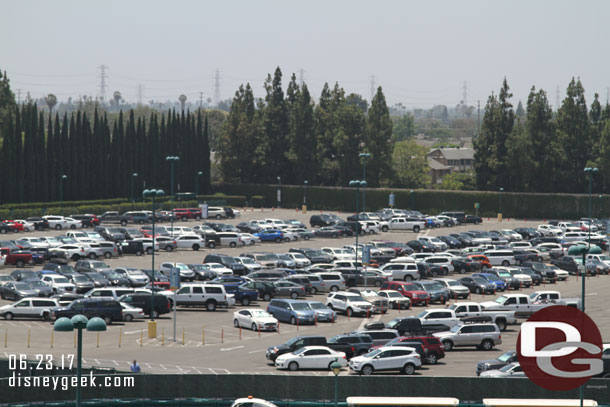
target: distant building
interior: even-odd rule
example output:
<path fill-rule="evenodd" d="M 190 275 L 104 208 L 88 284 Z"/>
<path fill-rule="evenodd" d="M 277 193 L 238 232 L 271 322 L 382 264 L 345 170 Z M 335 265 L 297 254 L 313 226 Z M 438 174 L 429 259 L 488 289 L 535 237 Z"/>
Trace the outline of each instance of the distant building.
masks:
<path fill-rule="evenodd" d="M 470 148 L 437 148 L 431 150 L 428 155 L 428 163 L 430 167 L 430 172 L 432 183 L 441 183 L 444 176 L 452 172 L 468 172 L 473 170 L 474 158 L 474 149 Z"/>

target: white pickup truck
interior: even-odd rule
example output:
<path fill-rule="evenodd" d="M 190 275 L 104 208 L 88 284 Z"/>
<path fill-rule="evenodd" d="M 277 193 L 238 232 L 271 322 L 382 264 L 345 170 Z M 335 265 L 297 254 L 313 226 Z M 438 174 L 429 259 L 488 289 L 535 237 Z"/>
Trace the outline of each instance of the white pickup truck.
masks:
<path fill-rule="evenodd" d="M 529 296 L 524 294 L 508 294 L 500 296 L 493 301 L 483 302 L 479 305 L 485 310 L 514 311 L 517 317 L 527 317 L 541 309 L 555 305 L 563 305 L 575 307 L 580 307 L 581 301 L 577 298 L 562 298 L 558 291 L 538 291 L 530 294 Z"/>
<path fill-rule="evenodd" d="M 449 307 L 448 309 L 453 311 L 457 317 L 461 319 L 466 318 L 473 320 L 480 317 L 495 323 L 501 331 L 505 331 L 508 324 L 516 324 L 517 320 L 515 316 L 515 311 L 489 310 L 482 308 L 480 304 L 475 302 L 456 302 Z"/>

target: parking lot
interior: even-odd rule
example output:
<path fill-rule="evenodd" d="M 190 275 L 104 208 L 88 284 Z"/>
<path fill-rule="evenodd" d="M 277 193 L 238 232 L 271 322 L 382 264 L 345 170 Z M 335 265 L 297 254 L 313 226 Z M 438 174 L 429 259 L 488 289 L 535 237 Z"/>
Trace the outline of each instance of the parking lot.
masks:
<path fill-rule="evenodd" d="M 295 326 L 282 323 L 278 332 L 254 332 L 233 327 L 233 312 L 244 307 L 238 306 L 227 309 L 220 309 L 215 312 L 207 312 L 200 308 L 177 308 L 176 337 L 174 342 L 174 321 L 171 313 L 158 319 L 157 339 L 147 339 L 147 321 L 143 320 L 110 325 L 105 333 L 84 332 L 83 355 L 86 366 L 101 366 L 125 369 L 134 358 L 142 365 L 142 371 L 150 373 L 256 373 L 333 375 L 327 371 L 286 372 L 277 370 L 264 359 L 267 347 L 282 343 L 295 336 L 315 334 L 328 337 L 358 329 L 368 322 L 378 320 L 388 321 L 398 316 L 415 315 L 425 307 L 415 307 L 407 311 L 390 310 L 386 315 L 375 315 L 370 318 L 339 316 L 335 323 L 321 323 L 315 326 Z M 57 361 L 63 355 L 76 353 L 74 335 L 70 333 L 53 332 L 51 323 L 31 320 L 0 321 L 0 351 L 6 356 L 13 354 L 53 354 Z M 319 238 L 289 243 L 264 243 L 246 247 L 206 249 L 197 251 L 187 250 L 157 253 L 154 260 L 157 266 L 162 262 L 202 263 L 206 253 L 222 253 L 233 256 L 248 252 L 265 251 L 285 253 L 292 247 L 338 247 L 354 243 L 355 237 L 345 238 Z M 477 361 L 495 357 L 504 351 L 514 349 L 519 328 L 517 324 L 501 334 L 503 343 L 490 352 L 479 351 L 472 348 L 452 350 L 437 365 L 424 365 L 416 374 L 438 376 L 473 376 Z M 606 343 L 610 337 L 610 311 L 606 303 L 606 293 L 610 292 L 610 276 L 587 277 L 586 310 L 597 324 Z M 494 219 L 485 218 L 483 224 L 476 226 L 471 225 L 425 230 L 418 234 L 433 236 L 469 230 L 511 229 L 522 226 L 536 227 L 541 221 L 507 219 L 500 224 Z M 240 218 L 222 222 L 232 224 L 253 219 L 274 218 L 299 220 L 307 225 L 312 212 L 305 214 L 289 209 L 257 211 L 243 210 Z M 559 290 L 564 297 L 580 297 L 581 280 L 571 275 L 567 281 L 520 290 L 525 293 L 543 289 Z M 151 268 L 151 255 L 140 256 L 125 256 L 104 261 L 112 267 Z M 404 242 L 415 239 L 418 235 L 411 232 L 388 232 L 359 238 L 364 242 L 378 239 Z M 29 232 L 28 236 L 64 234 L 55 230 L 42 232 Z M 473 301 L 486 301 L 496 297 L 471 294 Z M 324 302 L 325 293 L 309 297 Z M 266 307 L 267 303 L 260 301 L 248 307 Z M 175 223 L 194 227 L 196 221 Z M 13 269 L 5 267 L 0 274 L 8 273 Z M 351 374 L 345 368 L 341 374 Z M 3 306 L 8 301 L 0 301 Z"/>

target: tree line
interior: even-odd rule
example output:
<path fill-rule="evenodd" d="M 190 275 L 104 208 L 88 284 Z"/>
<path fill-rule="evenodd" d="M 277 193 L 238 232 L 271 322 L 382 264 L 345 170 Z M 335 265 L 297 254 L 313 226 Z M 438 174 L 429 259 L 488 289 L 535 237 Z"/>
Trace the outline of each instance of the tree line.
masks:
<path fill-rule="evenodd" d="M 35 104 L 16 105 L 5 74 L 0 77 L 0 137 L 2 141 L 0 152 L 0 202 L 42 202 L 59 200 L 62 188 L 64 200 L 91 200 L 115 197 L 141 196 L 142 188 L 161 188 L 170 194 L 170 163 L 165 160 L 165 156 L 177 156 L 181 159 L 175 164 L 175 192 L 180 190 L 192 192 L 198 188 L 200 193 L 210 192 L 210 160 L 208 118 L 200 112 L 195 113 L 170 111 L 161 114 L 152 113 L 148 119 L 135 118 L 133 110 L 125 114 L 121 111 L 117 120 L 110 126 L 106 112 L 100 115 L 96 109 L 91 117 L 83 111 L 46 118 Z M 199 170 L 204 175 L 197 177 Z"/>
<path fill-rule="evenodd" d="M 479 136 L 474 139 L 476 180 L 478 189 L 532 192 L 556 192 L 579 193 L 588 192 L 589 184 L 588 175 L 583 171 L 587 167 L 597 167 L 600 171 L 594 175 L 593 184 L 595 192 L 610 192 L 610 105 L 601 106 L 598 93 L 589 107 L 586 103 L 583 86 L 580 79 L 571 79 L 565 97 L 556 111 L 552 110 L 546 92 L 541 89 L 531 88 L 525 108 L 514 110 L 511 102 L 512 94 L 505 78 L 498 95 L 492 93 L 487 100 Z"/>

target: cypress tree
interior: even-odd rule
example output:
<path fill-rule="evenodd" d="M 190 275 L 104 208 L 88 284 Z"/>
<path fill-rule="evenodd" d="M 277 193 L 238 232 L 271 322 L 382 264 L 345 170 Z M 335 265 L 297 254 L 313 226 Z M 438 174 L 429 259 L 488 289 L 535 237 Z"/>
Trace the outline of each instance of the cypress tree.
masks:
<path fill-rule="evenodd" d="M 276 183 L 276 176 L 287 176 L 289 165 L 284 153 L 288 150 L 288 115 L 281 83 L 282 75 L 280 68 L 278 66 L 274 73 L 273 80 L 269 74 L 265 84 L 266 92 L 264 114 L 264 125 L 266 142 L 269 146 L 268 163 L 260 170 L 264 171 L 266 181 Z"/>
<path fill-rule="evenodd" d="M 16 109 L 15 112 L 14 148 L 14 162 L 16 165 L 15 179 L 20 180 L 24 180 L 24 165 L 23 144 L 23 140 L 20 109 Z M 14 202 L 24 202 L 24 182 L 16 182 L 17 185 Z"/>
<path fill-rule="evenodd" d="M 40 113 L 38 123 L 39 124 L 38 135 L 36 141 L 36 170 L 35 177 L 37 186 L 33 193 L 35 201 L 43 201 L 45 202 L 49 200 L 48 173 L 48 167 L 47 162 L 48 158 L 46 150 L 44 117 L 41 111 Z M 48 128 L 50 133 L 52 131 L 51 124 L 51 115 L 49 114 Z"/>
<path fill-rule="evenodd" d="M 392 152 L 391 140 L 392 132 L 392 123 L 384 95 L 381 87 L 379 86 L 368 111 L 365 148 L 371 155 L 367 165 L 367 181 L 371 186 L 375 187 L 380 185 L 382 181 L 391 178 L 390 167 Z M 357 154 L 351 159 L 358 160 Z"/>
<path fill-rule="evenodd" d="M 204 124 L 202 140 L 202 165 L 203 179 L 201 180 L 202 184 L 202 190 L 204 194 L 208 194 L 212 192 L 211 187 L 211 162 L 209 140 L 209 134 L 208 117 L 206 113 Z"/>

